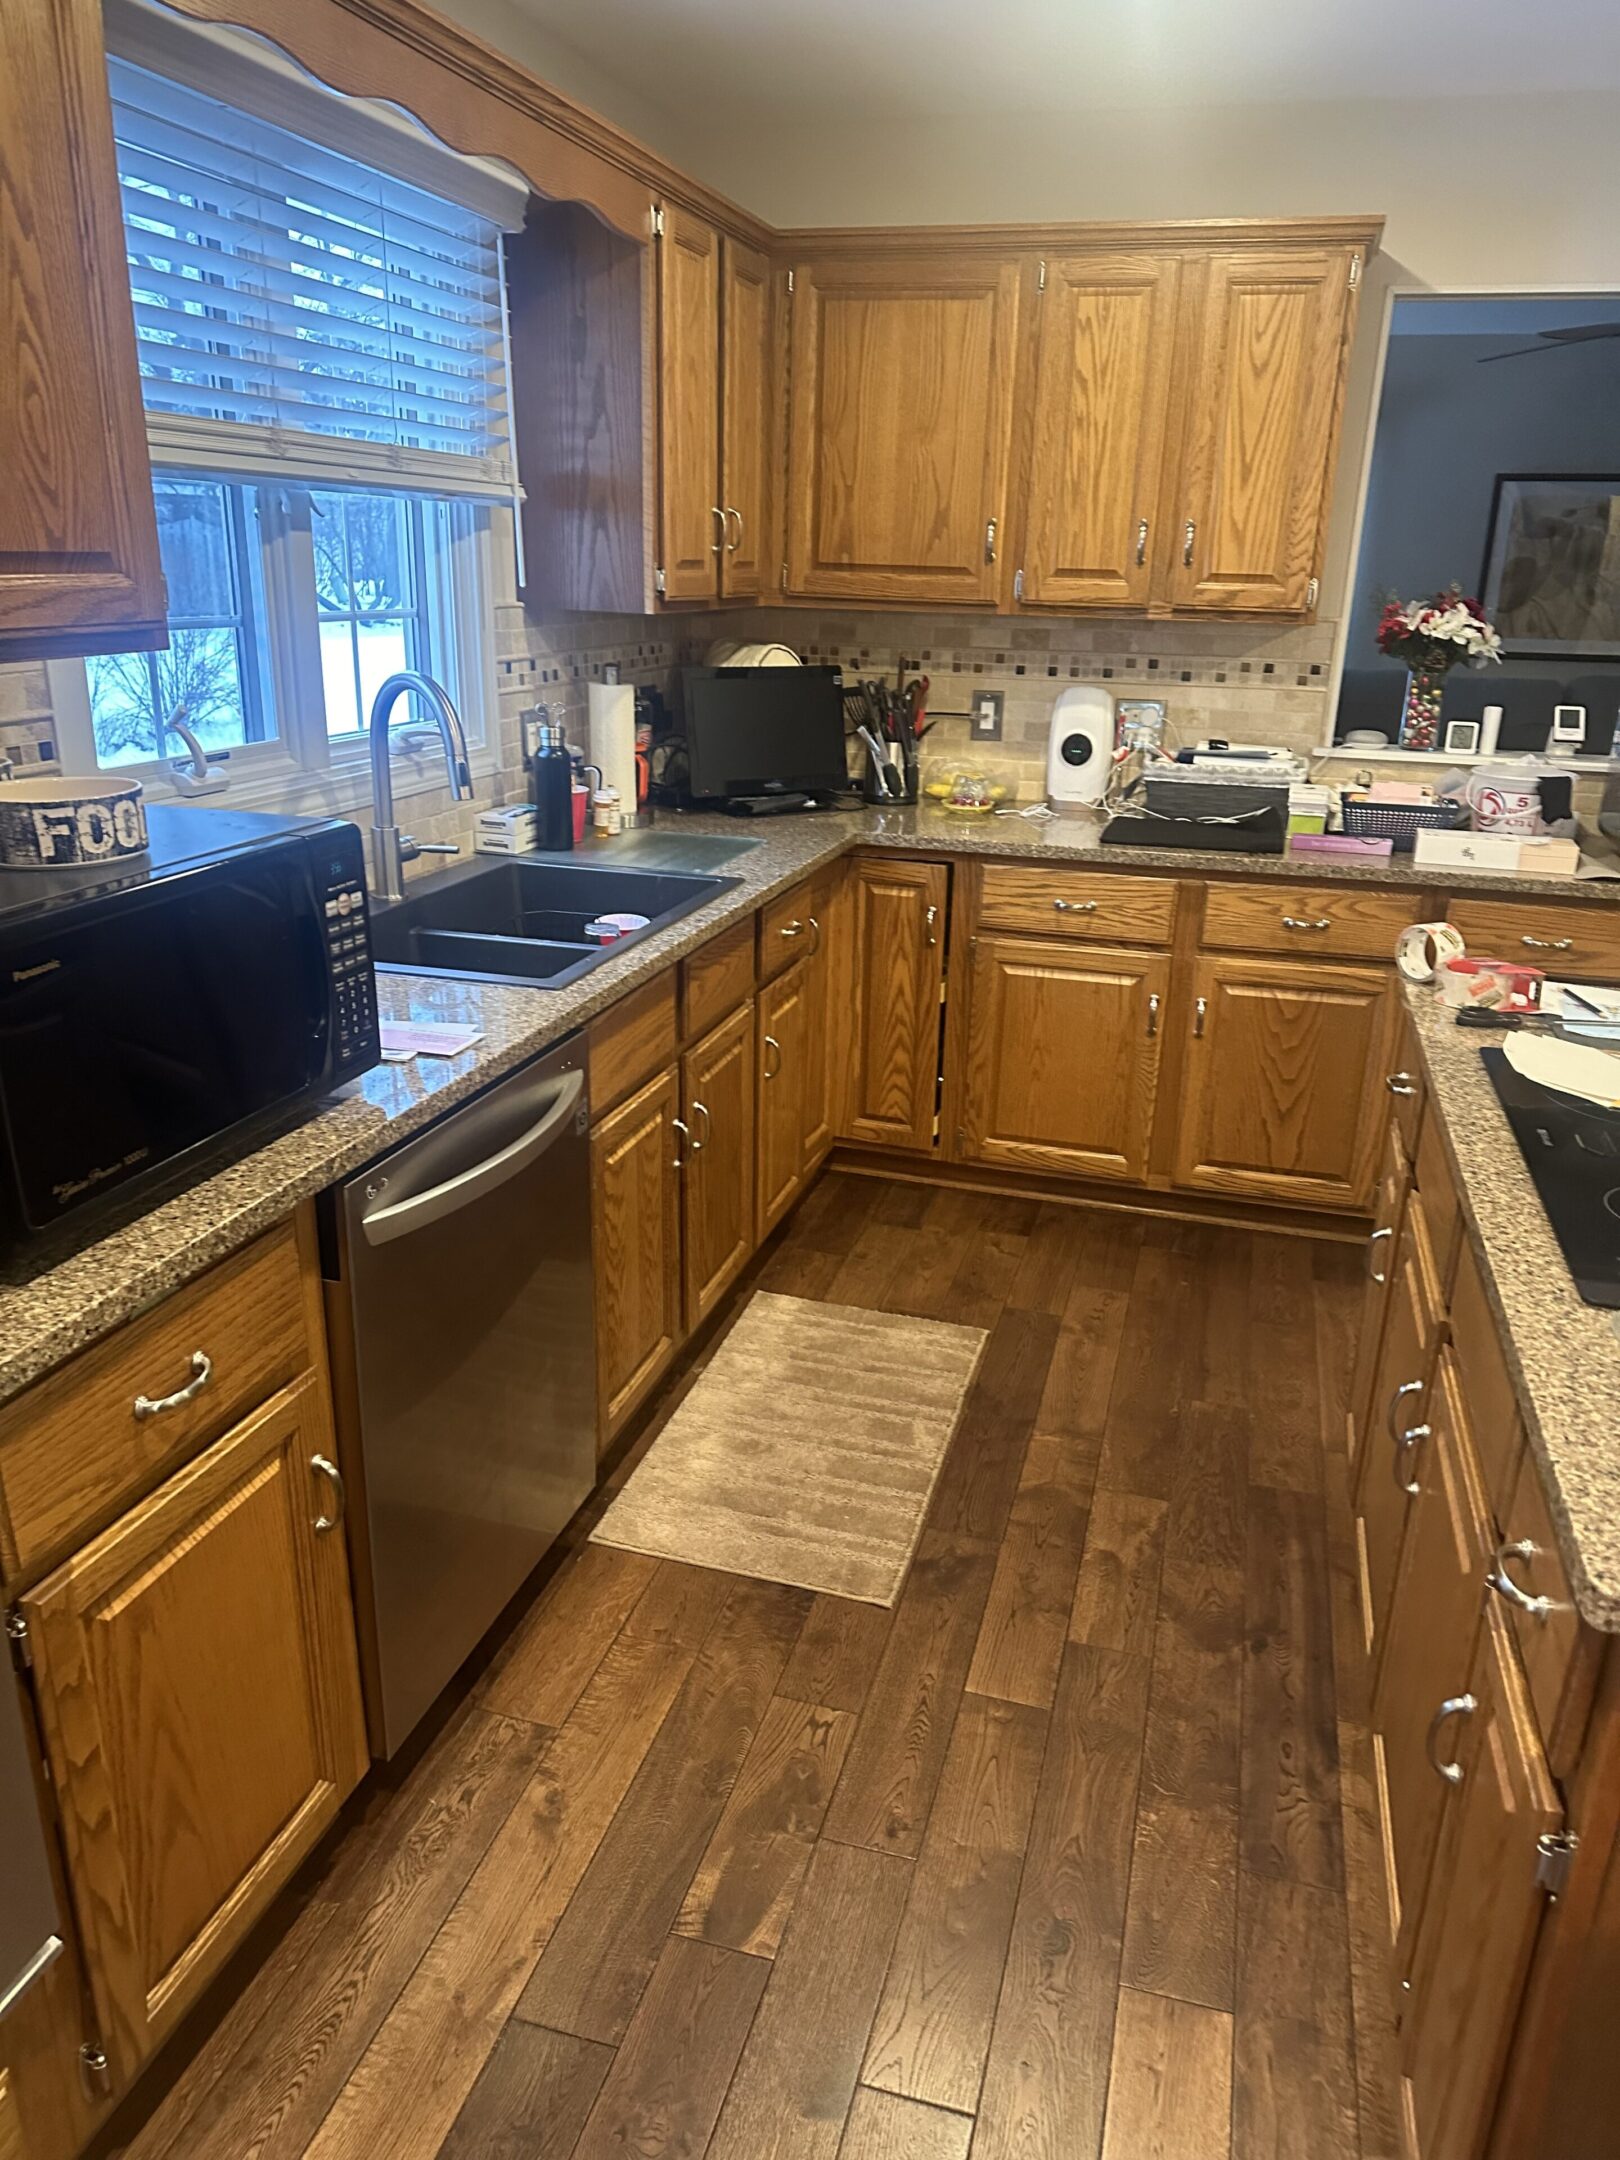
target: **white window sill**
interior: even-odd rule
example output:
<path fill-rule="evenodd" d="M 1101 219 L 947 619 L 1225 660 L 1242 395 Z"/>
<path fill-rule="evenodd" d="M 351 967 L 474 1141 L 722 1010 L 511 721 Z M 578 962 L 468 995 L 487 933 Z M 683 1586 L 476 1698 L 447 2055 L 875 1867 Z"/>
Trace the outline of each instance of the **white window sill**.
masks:
<path fill-rule="evenodd" d="M 197 796 L 174 784 L 167 767 L 123 768 L 140 779 L 148 799 L 165 803 L 192 803 L 261 811 L 289 809 L 296 814 L 346 816 L 373 806 L 369 757 L 364 753 L 341 757 L 328 769 L 303 768 L 286 759 L 261 758 L 225 767 L 229 782 L 225 789 Z M 436 745 L 431 749 L 396 749 L 392 762 L 395 805 L 448 788 L 444 759 Z M 494 749 L 481 745 L 470 750 L 469 765 L 475 788 L 495 777 L 501 767 Z"/>
<path fill-rule="evenodd" d="M 1357 764 L 1397 762 L 1446 767 L 1467 767 L 1511 762 L 1523 758 L 1534 758 L 1554 771 L 1603 774 L 1620 771 L 1620 758 L 1554 757 L 1543 751 L 1498 750 L 1487 754 L 1403 749 L 1393 743 L 1379 748 L 1371 745 L 1353 746 L 1339 743 L 1317 749 L 1313 758 L 1341 760 Z"/>

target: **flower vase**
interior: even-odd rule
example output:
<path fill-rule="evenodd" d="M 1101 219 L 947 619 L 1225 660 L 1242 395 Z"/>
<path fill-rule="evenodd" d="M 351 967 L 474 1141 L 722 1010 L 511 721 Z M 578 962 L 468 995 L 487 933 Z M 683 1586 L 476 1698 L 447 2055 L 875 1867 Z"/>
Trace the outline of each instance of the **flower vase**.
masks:
<path fill-rule="evenodd" d="M 1414 669 L 1409 671 L 1399 733 L 1399 745 L 1403 750 L 1430 751 L 1439 747 L 1440 717 L 1445 677 L 1445 670 Z"/>

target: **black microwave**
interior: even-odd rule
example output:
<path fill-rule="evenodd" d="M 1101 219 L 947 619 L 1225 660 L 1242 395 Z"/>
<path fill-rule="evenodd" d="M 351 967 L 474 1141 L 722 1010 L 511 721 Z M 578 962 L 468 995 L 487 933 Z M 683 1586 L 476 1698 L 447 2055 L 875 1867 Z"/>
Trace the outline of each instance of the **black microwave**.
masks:
<path fill-rule="evenodd" d="M 214 1167 L 212 1151 L 277 1126 L 381 1057 L 360 834 L 352 824 L 247 814 L 208 806 L 149 806 L 149 855 L 114 871 L 0 871 L 0 1250 L 8 1259 L 104 1212 Z"/>

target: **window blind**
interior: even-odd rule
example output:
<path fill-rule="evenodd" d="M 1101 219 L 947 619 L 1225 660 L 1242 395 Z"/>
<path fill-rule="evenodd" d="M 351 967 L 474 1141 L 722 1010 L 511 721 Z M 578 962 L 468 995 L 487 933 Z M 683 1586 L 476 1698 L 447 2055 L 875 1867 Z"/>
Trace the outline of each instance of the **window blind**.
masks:
<path fill-rule="evenodd" d="M 197 459 L 236 470 L 303 471 L 433 492 L 510 498 L 514 488 L 510 442 L 500 227 L 487 217 L 161 75 L 115 58 L 108 63 L 139 360 L 155 455 L 167 463 Z"/>

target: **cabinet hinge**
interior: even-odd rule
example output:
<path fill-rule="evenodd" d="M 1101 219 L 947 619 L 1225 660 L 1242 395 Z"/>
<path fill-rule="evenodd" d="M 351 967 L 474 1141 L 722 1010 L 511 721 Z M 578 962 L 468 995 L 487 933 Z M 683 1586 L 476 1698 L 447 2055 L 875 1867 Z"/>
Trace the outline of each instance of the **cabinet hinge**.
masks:
<path fill-rule="evenodd" d="M 787 560 L 783 559 L 781 566 L 781 575 L 780 580 L 782 588 L 785 590 L 788 582 L 788 572 L 789 568 Z"/>
<path fill-rule="evenodd" d="M 1363 263 L 1363 258 L 1359 252 L 1352 255 L 1349 266 L 1348 283 L 1351 289 L 1357 288 L 1361 280 Z"/>
<path fill-rule="evenodd" d="M 654 205 L 651 210 L 651 229 L 654 239 L 662 239 L 665 235 L 665 213 L 661 206 Z"/>
<path fill-rule="evenodd" d="M 939 997 L 938 1001 L 941 1006 L 944 1006 L 946 1002 L 946 982 L 942 976 L 939 986 Z"/>
<path fill-rule="evenodd" d="M 1306 607 L 1314 610 L 1318 603 L 1320 587 L 1319 579 L 1313 576 L 1308 583 L 1306 597 Z"/>
<path fill-rule="evenodd" d="M 1015 573 L 1013 588 L 1013 594 L 1015 601 L 1022 601 L 1024 593 L 1024 571 L 1021 566 Z"/>
<path fill-rule="evenodd" d="M 1568 1832 L 1544 1833 L 1537 1841 L 1536 1885 L 1548 1893 L 1550 1901 L 1555 1902 L 1566 1888 L 1574 1857 L 1579 1845 L 1578 1835 Z"/>
<path fill-rule="evenodd" d="M 666 581 L 665 572 L 662 567 L 655 568 L 654 579 L 655 593 L 661 597 L 666 593 Z"/>
<path fill-rule="evenodd" d="M 794 293 L 795 289 L 795 272 L 790 268 L 786 274 L 786 287 L 787 291 L 790 295 Z"/>
<path fill-rule="evenodd" d="M 8 1610 L 5 1617 L 5 1633 L 10 1646 L 13 1663 L 19 1672 L 25 1672 L 33 1667 L 33 1656 L 31 1640 L 27 1619 L 19 1609 L 13 1607 Z"/>
<path fill-rule="evenodd" d="M 1047 283 L 1047 261 L 1043 259 L 1039 261 L 1038 282 L 1037 290 L 1044 293 Z"/>

